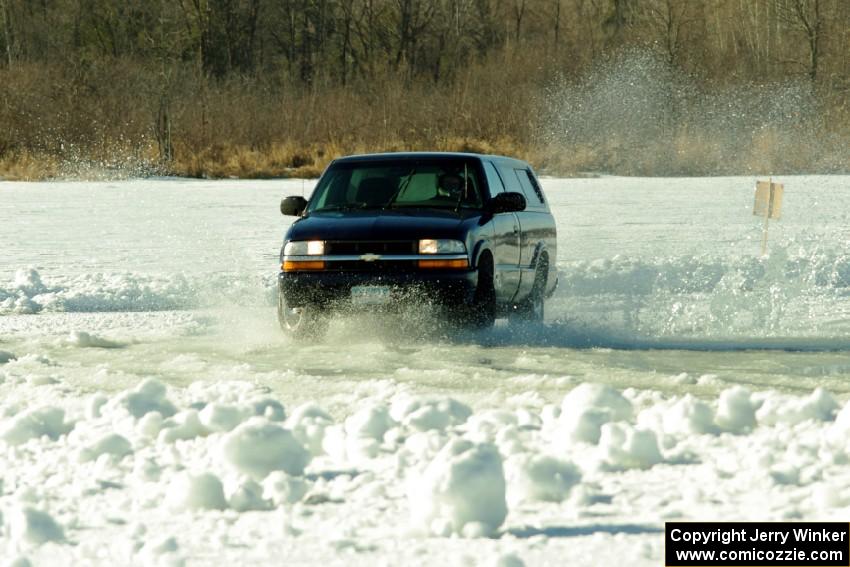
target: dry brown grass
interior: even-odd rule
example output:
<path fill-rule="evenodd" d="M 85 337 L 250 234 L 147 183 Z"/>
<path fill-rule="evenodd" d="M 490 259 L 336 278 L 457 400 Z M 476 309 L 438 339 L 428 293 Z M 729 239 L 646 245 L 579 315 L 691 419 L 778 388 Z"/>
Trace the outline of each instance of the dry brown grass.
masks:
<path fill-rule="evenodd" d="M 51 155 L 35 155 L 26 151 L 21 152 L 9 153 L 0 157 L 0 180 L 17 181 L 36 181 L 56 177 L 59 167 L 57 160 Z"/>
<path fill-rule="evenodd" d="M 390 151 L 437 150 L 510 155 L 529 161 L 539 172 L 552 175 L 577 175 L 600 172 L 628 175 L 700 175 L 850 171 L 850 108 L 842 97 L 824 98 L 823 122 L 813 130 L 799 133 L 769 127 L 733 141 L 695 124 L 678 124 L 671 135 L 649 139 L 604 131 L 600 143 L 564 136 L 559 140 L 540 135 L 544 101 L 528 94 L 540 91 L 544 73 L 520 55 L 518 61 L 484 60 L 453 83 L 409 82 L 389 75 L 375 84 L 315 85 L 311 88 L 285 86 L 247 78 L 215 82 L 184 69 L 167 88 L 174 154 L 170 163 L 161 163 L 155 130 L 157 108 L 164 88 L 151 70 L 127 62 L 119 72 L 104 65 L 83 74 L 59 67 L 33 64 L 0 71 L 0 151 L 0 178 L 15 180 L 122 177 L 161 174 L 209 178 L 317 177 L 332 159 L 343 155 Z M 55 84 L 69 86 L 57 93 Z"/>

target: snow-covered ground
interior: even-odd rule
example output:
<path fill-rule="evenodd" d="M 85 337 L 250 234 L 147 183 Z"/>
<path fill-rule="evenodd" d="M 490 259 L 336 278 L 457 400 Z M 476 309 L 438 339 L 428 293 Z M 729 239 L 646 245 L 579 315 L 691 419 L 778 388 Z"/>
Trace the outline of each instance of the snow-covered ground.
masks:
<path fill-rule="evenodd" d="M 451 336 L 382 319 L 340 319 L 321 344 L 291 344 L 277 329 L 272 303 L 280 237 L 290 221 L 277 213 L 280 196 L 310 191 L 312 182 L 143 180 L 108 183 L 0 183 L 0 558 L 43 564 L 313 564 L 462 565 L 661 564 L 664 520 L 844 519 L 850 507 L 850 385 L 850 253 L 850 177 L 787 177 L 783 219 L 770 225 L 770 257 L 760 259 L 761 222 L 751 215 L 753 178 L 679 179 L 544 179 L 558 224 L 560 288 L 548 305 L 545 328 L 499 326 L 487 333 Z"/>

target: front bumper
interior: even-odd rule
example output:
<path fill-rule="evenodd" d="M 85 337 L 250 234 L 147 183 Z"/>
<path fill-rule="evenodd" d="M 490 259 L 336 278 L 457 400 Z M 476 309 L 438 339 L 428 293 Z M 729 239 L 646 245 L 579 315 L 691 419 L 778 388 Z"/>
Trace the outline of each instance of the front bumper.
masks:
<path fill-rule="evenodd" d="M 280 290 L 289 306 L 298 307 L 309 305 L 321 308 L 352 308 L 351 288 L 355 286 L 385 286 L 390 288 L 391 305 L 407 302 L 426 302 L 449 306 L 468 305 L 472 303 L 478 279 L 476 270 L 451 271 L 447 270 L 422 270 L 413 272 L 388 272 L 328 271 L 306 272 L 280 272 L 278 281 Z"/>

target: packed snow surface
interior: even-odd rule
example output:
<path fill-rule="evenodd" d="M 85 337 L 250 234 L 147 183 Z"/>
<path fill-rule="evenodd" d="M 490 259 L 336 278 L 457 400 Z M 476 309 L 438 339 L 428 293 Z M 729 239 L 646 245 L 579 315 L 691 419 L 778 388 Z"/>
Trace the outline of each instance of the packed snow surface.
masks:
<path fill-rule="evenodd" d="M 359 316 L 339 317 L 325 340 L 310 344 L 290 343 L 276 328 L 274 309 L 277 257 L 282 233 L 291 220 L 278 215 L 278 200 L 285 195 L 311 191 L 311 181 L 215 182 L 165 179 L 108 183 L 0 183 L 0 500 L 0 558 L 3 564 L 190 565 L 250 564 L 419 565 L 660 565 L 664 520 L 845 520 L 850 509 L 850 407 L 847 387 L 850 316 L 849 194 L 845 177 L 787 177 L 783 219 L 770 225 L 769 256 L 759 256 L 762 222 L 751 215 L 753 178 L 681 179 L 543 179 L 559 228 L 559 288 L 548 304 L 545 326 L 516 328 L 501 322 L 487 333 L 449 333 L 434 323 Z"/>

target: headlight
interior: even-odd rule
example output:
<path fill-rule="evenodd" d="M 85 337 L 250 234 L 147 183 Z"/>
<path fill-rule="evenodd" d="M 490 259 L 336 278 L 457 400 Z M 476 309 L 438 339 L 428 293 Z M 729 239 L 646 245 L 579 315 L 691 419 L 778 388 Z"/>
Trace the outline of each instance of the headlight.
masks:
<path fill-rule="evenodd" d="M 284 248 L 284 256 L 303 256 L 308 255 L 312 256 L 324 254 L 325 246 L 324 241 L 288 241 Z"/>
<path fill-rule="evenodd" d="M 419 241 L 419 254 L 460 254 L 466 252 L 465 244 L 459 240 L 441 239 L 424 239 Z"/>

